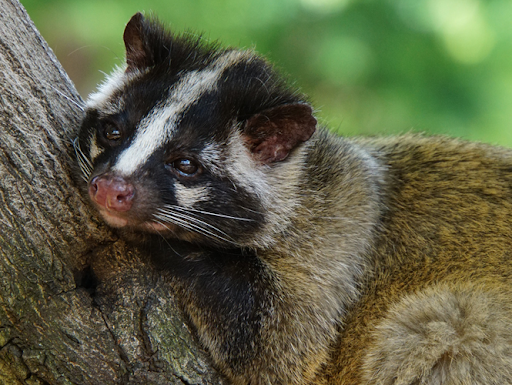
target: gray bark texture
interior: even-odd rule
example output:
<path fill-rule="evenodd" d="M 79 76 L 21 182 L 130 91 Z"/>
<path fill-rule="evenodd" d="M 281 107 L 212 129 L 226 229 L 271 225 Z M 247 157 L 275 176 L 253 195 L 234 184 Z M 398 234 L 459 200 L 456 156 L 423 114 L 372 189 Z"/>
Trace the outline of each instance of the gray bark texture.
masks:
<path fill-rule="evenodd" d="M 120 240 L 96 218 L 80 191 L 74 172 L 74 153 L 72 142 L 82 118 L 81 100 L 72 83 L 20 4 L 14 0 L 0 0 L 0 384 L 146 384 L 221 384 L 181 317 L 169 284 L 137 251 Z"/>

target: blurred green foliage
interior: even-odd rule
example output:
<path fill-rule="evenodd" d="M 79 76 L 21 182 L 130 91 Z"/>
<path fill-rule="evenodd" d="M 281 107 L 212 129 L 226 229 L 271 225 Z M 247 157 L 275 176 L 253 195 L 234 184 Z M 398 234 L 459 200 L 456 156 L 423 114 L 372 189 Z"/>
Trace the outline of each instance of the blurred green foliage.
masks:
<path fill-rule="evenodd" d="M 82 94 L 86 96 L 104 76 L 100 71 L 109 72 L 113 66 L 122 62 L 123 54 L 122 34 L 125 24 L 136 11 L 155 14 L 175 30 L 201 34 L 207 39 L 220 41 L 224 44 L 255 49 L 272 61 L 307 94 L 318 111 L 320 120 L 344 135 L 418 131 L 444 134 L 512 146 L 512 1 L 508 0 L 201 0 L 87 0 L 21 0 L 39 29 L 59 58 Z"/>

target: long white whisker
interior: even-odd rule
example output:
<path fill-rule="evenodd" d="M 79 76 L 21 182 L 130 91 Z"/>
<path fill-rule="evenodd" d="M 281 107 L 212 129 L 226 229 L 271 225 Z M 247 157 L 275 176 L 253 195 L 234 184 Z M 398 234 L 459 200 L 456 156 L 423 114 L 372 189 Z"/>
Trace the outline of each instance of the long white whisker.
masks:
<path fill-rule="evenodd" d="M 73 145 L 75 152 L 76 158 L 77 158 L 80 169 L 81 170 L 83 175 L 83 179 L 87 182 L 93 170 L 93 166 L 91 162 L 85 155 L 81 149 L 77 138 L 73 141 Z"/>
<path fill-rule="evenodd" d="M 185 208 L 177 206 L 168 206 L 174 210 L 178 210 L 183 212 L 187 212 L 190 211 L 199 213 L 207 215 L 215 216 L 225 218 L 243 221 L 253 222 L 254 220 L 253 219 L 237 217 L 230 216 L 222 214 L 216 213 L 190 208 Z"/>
<path fill-rule="evenodd" d="M 154 229 L 162 238 L 172 251 L 180 257 L 183 258 L 183 256 L 174 249 L 168 241 L 160 232 L 158 229 L 154 228 Z M 165 223 L 158 220 L 156 220 L 154 221 L 167 229 L 167 230 L 171 231 L 170 229 Z"/>
<path fill-rule="evenodd" d="M 49 85 L 54 91 L 72 103 L 78 107 L 81 111 L 85 111 L 85 110 L 84 106 L 80 104 L 76 101 L 72 99 L 68 96 L 63 93 L 56 88 L 51 85 Z"/>
<path fill-rule="evenodd" d="M 185 228 L 189 230 L 194 231 L 194 230 L 190 225 L 190 224 L 185 221 L 181 219 L 172 217 L 173 216 L 169 216 L 158 214 L 156 214 L 152 216 L 157 219 L 156 222 L 161 223 L 172 223 Z"/>
<path fill-rule="evenodd" d="M 262 215 L 264 213 L 251 209 L 250 209 L 246 207 L 241 206 L 240 208 L 249 212 L 252 212 L 253 213 Z"/>
<path fill-rule="evenodd" d="M 226 236 L 227 237 L 229 237 L 229 235 L 221 231 L 221 230 L 214 226 L 210 224 L 195 217 L 188 215 L 185 213 L 181 213 L 173 211 L 164 211 L 164 209 L 160 208 L 159 207 L 159 212 L 163 214 L 170 214 L 175 215 L 183 219 L 190 220 L 206 226 Z"/>
<path fill-rule="evenodd" d="M 154 215 L 155 218 L 168 222 L 173 223 L 191 231 L 196 232 L 205 236 L 215 239 L 219 239 L 232 244 L 232 241 L 220 236 L 205 229 L 199 226 L 181 219 L 170 216 L 160 215 Z"/>
<path fill-rule="evenodd" d="M 79 152 L 77 154 L 76 153 L 78 161 L 83 165 L 84 170 L 91 171 L 92 169 L 92 167 L 87 159 L 83 153 Z"/>
<path fill-rule="evenodd" d="M 92 170 L 89 169 L 87 164 L 85 163 L 84 162 L 81 157 L 77 157 L 80 169 L 82 172 L 82 178 L 87 182 L 89 178 L 88 177 L 92 171 Z"/>
<path fill-rule="evenodd" d="M 82 179 L 86 182 L 90 181 L 89 180 L 88 175 L 89 175 L 85 169 L 84 171 L 84 166 L 79 160 L 79 166 L 82 172 Z"/>
<path fill-rule="evenodd" d="M 230 236 L 214 226 L 208 223 L 193 217 L 167 209 L 168 210 L 159 209 L 159 214 L 154 215 L 157 219 L 170 221 L 194 231 L 200 232 L 201 234 L 224 240 L 225 241 L 231 243 L 235 242 Z M 210 231 L 203 226 L 208 227 L 216 232 Z M 219 234 L 226 236 L 224 237 L 220 236 Z"/>
<path fill-rule="evenodd" d="M 85 156 L 85 155 L 81 149 L 80 145 L 78 141 L 78 137 L 74 139 L 73 143 L 75 150 L 76 150 L 80 153 L 82 157 L 87 163 L 90 167 L 92 170 L 93 166 L 92 163 L 89 158 Z"/>
<path fill-rule="evenodd" d="M 178 217 L 178 219 L 182 220 L 187 221 L 188 224 L 197 228 L 199 228 L 204 231 L 210 233 L 219 237 L 218 235 L 208 230 L 201 226 L 199 225 L 201 224 L 206 226 L 221 234 L 227 236 L 225 237 L 231 238 L 226 234 L 214 226 L 211 225 L 203 221 L 199 220 L 196 218 L 174 212 L 172 213 L 162 213 L 162 215 L 171 215 L 174 217 Z"/>

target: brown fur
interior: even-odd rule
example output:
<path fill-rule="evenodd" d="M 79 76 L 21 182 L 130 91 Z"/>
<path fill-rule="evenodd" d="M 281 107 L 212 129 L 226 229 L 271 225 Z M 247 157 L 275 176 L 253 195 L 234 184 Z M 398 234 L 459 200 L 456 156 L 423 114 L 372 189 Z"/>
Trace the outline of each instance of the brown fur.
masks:
<path fill-rule="evenodd" d="M 512 238 L 510 232 L 512 225 L 512 154 L 509 150 L 443 138 L 429 138 L 411 136 L 377 140 L 364 144 L 388 167 L 382 217 L 378 236 L 366 258 L 371 265 L 363 284 L 362 297 L 354 305 L 345 319 L 326 376 L 317 383 L 342 384 L 503 384 L 512 382 L 512 294 L 510 289 L 512 268 Z"/>

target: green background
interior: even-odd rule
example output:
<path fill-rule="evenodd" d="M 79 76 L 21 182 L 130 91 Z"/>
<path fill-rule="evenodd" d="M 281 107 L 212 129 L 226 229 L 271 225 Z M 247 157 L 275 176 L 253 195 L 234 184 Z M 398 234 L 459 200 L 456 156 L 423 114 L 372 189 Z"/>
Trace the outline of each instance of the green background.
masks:
<path fill-rule="evenodd" d="M 189 31 L 228 45 L 255 49 L 269 58 L 304 92 L 309 95 L 320 121 L 343 135 L 397 133 L 414 131 L 444 134 L 512 146 L 512 0 L 382 0 L 378 1 L 334 0 L 165 0 L 140 1 L 128 0 L 21 0 L 30 16 L 61 61 L 81 94 L 85 97 L 123 57 L 122 32 L 131 15 L 138 11 L 155 14 L 177 31 Z"/>

